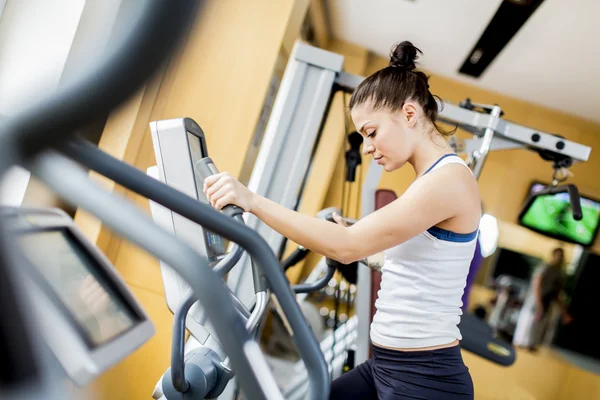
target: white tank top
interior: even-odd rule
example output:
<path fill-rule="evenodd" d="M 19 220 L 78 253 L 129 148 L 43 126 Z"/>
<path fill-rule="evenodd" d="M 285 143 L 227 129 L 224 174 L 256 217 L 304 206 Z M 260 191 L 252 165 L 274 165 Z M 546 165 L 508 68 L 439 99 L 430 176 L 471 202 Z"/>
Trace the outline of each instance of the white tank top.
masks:
<path fill-rule="evenodd" d="M 399 245 L 385 251 L 385 260 L 382 270 L 381 285 L 375 305 L 377 310 L 372 322 L 370 334 L 372 342 L 382 346 L 396 348 L 416 348 L 448 344 L 462 337 L 457 326 L 460 321 L 463 294 L 470 265 L 474 254 L 478 230 L 468 234 L 456 233 L 436 227 L 435 226 Z M 458 163 L 468 167 L 461 158 L 453 154 L 448 154 L 439 159 L 426 173 L 452 163 Z"/>

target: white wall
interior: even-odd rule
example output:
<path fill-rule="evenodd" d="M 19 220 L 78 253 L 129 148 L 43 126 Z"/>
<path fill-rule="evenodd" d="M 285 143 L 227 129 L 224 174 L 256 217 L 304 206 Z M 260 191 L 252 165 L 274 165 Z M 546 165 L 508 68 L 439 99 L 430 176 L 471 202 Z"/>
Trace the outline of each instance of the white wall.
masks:
<path fill-rule="evenodd" d="M 58 85 L 79 21 L 85 0 L 57 0 L 49 1 L 27 0 L 0 0 L 0 8 L 5 3 L 0 20 L 0 115 L 7 116 L 14 115 L 31 103 L 41 99 L 54 91 Z M 0 182 L 0 204 L 21 205 L 29 180 L 29 172 L 21 168 L 13 168 Z"/>
<path fill-rule="evenodd" d="M 0 0 L 0 115 L 11 116 L 52 94 L 63 84 L 91 63 L 98 62 L 113 30 L 121 9 L 121 0 Z M 0 183 L 0 204 L 21 205 L 29 180 L 29 172 L 20 168 L 13 168 Z"/>
<path fill-rule="evenodd" d="M 4 8 L 7 1 L 8 0 L 0 0 L 0 19 L 1 19 Z"/>
<path fill-rule="evenodd" d="M 6 173 L 0 182 L 0 205 L 19 206 L 21 205 L 26 191 L 30 176 L 30 172 L 20 167 L 14 167 Z"/>
<path fill-rule="evenodd" d="M 0 114 L 8 116 L 13 115 L 31 103 L 51 94 L 57 87 L 79 23 L 85 0 L 54 0 L 50 1 L 28 0 L 8 0 L 0 22 Z"/>

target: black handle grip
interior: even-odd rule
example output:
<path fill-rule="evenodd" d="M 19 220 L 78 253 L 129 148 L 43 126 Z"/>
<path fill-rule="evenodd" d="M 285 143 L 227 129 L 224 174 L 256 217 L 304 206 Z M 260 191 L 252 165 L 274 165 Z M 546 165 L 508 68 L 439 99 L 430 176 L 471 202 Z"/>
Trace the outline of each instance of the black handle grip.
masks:
<path fill-rule="evenodd" d="M 282 268 L 284 272 L 305 258 L 309 251 L 308 249 L 302 247 L 298 247 L 288 258 L 286 258 L 282 264 Z"/>
<path fill-rule="evenodd" d="M 233 218 L 239 215 L 242 215 L 244 211 L 243 209 L 235 205 L 230 204 L 224 207 L 223 207 L 221 211 L 226 215 L 232 218 Z"/>
<path fill-rule="evenodd" d="M 327 263 L 327 269 L 326 274 L 319 279 L 313 282 L 309 283 L 305 283 L 294 285 L 293 284 L 292 289 L 296 294 L 305 293 L 309 293 L 318 291 L 324 288 L 333 277 L 336 270 L 336 266 L 329 263 Z"/>
<path fill-rule="evenodd" d="M 204 157 L 195 164 L 195 171 L 199 176 L 202 183 L 207 177 L 220 173 L 213 162 L 210 157 Z M 238 215 L 242 215 L 244 211 L 243 209 L 235 205 L 227 205 L 222 208 L 222 212 L 226 215 L 232 218 Z"/>
<path fill-rule="evenodd" d="M 266 291 L 268 288 L 268 283 L 264 274 L 260 268 L 256 264 L 255 260 L 251 259 L 254 290 L 255 293 Z"/>
<path fill-rule="evenodd" d="M 575 185 L 569 184 L 568 189 L 569 195 L 572 208 L 573 218 L 578 221 L 582 219 L 583 217 L 581 206 L 581 201 L 579 193 L 577 188 Z"/>
<path fill-rule="evenodd" d="M 186 319 L 189 310 L 197 300 L 191 292 L 185 299 L 175 313 L 173 323 L 172 347 L 171 352 L 171 379 L 173 387 L 179 392 L 183 393 L 187 391 L 189 387 L 189 383 L 186 381 L 185 374 L 185 339 Z"/>

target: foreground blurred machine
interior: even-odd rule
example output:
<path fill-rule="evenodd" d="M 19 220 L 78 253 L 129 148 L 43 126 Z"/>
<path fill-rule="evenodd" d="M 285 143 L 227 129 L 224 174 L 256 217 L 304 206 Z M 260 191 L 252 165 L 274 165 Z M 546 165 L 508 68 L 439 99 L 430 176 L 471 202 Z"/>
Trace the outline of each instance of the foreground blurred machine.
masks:
<path fill-rule="evenodd" d="M 279 268 L 278 263 L 262 239 L 249 229 L 206 206 L 107 155 L 85 142 L 71 141 L 68 135 L 96 117 L 107 113 L 137 90 L 163 61 L 193 19 L 198 1 L 180 1 L 176 5 L 155 1 L 149 2 L 141 21 L 125 44 L 110 56 L 108 61 L 51 100 L 24 114 L 5 121 L 0 136 L 3 154 L 0 160 L 1 172 L 15 164 L 21 164 L 71 204 L 87 210 L 98 217 L 116 232 L 167 263 L 191 286 L 193 295 L 206 307 L 207 319 L 211 321 L 228 357 L 227 366 L 238 372 L 236 379 L 241 388 L 253 398 L 281 398 L 258 346 L 246 329 L 243 319 L 225 286 L 209 266 L 207 260 L 190 247 L 154 224 L 144 213 L 122 198 L 107 193 L 89 180 L 86 173 L 75 161 L 99 172 L 123 185 L 237 243 L 256 259 L 288 319 L 303 358 L 316 376 L 311 383 L 311 398 L 323 398 L 329 389 L 325 363 Z M 1 325 L 0 395 L 4 399 L 62 399 L 70 397 L 62 384 L 67 376 L 75 383 L 84 384 L 124 357 L 147 340 L 153 331 L 144 313 L 117 277 L 115 271 L 73 227 L 70 220 L 55 210 L 9 210 L 2 213 L 0 281 L 3 296 L 0 301 L 3 318 Z M 50 325 L 41 331 L 36 310 L 40 305 L 36 296 L 47 301 L 43 310 L 55 318 L 43 318 Z M 32 246 L 51 248 L 50 259 L 32 256 Z M 65 348 L 65 339 L 73 339 L 73 348 Z M 63 333 L 63 343 L 56 340 Z"/>
<path fill-rule="evenodd" d="M 41 276 L 39 271 L 23 253 L 16 239 L 20 237 L 13 229 L 63 225 L 66 232 L 76 232 L 66 226 L 64 216 L 50 213 L 36 213 L 36 218 L 30 219 L 12 210 L 4 210 L 0 226 L 0 308 L 3 317 L 0 326 L 0 397 L 4 399 L 43 399 L 69 398 L 61 384 L 65 375 L 71 374 L 74 380 L 84 383 L 143 343 L 153 331 L 149 322 L 119 280 L 111 280 L 114 276 L 93 283 L 106 290 L 105 284 L 114 284 L 114 295 L 124 296 L 115 303 L 130 319 L 117 318 L 137 337 L 126 334 L 119 339 L 105 344 L 103 340 L 111 336 L 110 332 L 104 332 L 98 337 L 98 330 L 75 318 L 72 300 L 57 297 L 55 291 L 61 286 L 56 279 L 68 281 L 72 276 Z M 173 5 L 158 1 L 147 1 L 143 4 L 141 17 L 122 43 L 90 70 L 55 95 L 10 118 L 4 118 L 0 127 L 0 174 L 4 174 L 13 165 L 20 164 L 29 167 L 35 156 L 55 145 L 60 144 L 97 117 L 107 114 L 139 89 L 153 74 L 176 46 L 179 39 L 189 26 L 199 8 L 200 2 L 184 0 Z M 46 311 L 56 316 L 44 332 L 39 329 L 37 302 L 45 298 L 51 299 L 46 304 Z M 73 340 L 72 354 L 62 354 L 64 347 L 55 348 L 56 338 L 60 333 Z M 77 242 L 78 238 L 73 241 L 55 236 L 56 244 L 67 248 Z M 102 260 L 96 259 L 100 272 L 108 270 Z M 26 236 L 42 242 L 49 239 L 40 236 Z M 93 257 L 99 255 L 88 247 L 86 251 Z M 76 202 L 73 197 L 67 196 L 69 201 Z M 53 278 L 55 285 L 48 284 Z"/>
<path fill-rule="evenodd" d="M 16 240 L 18 248 L 26 258 L 28 271 L 24 289 L 33 296 L 34 316 L 39 322 L 39 329 L 46 333 L 44 338 L 69 377 L 78 385 L 84 386 L 110 367 L 122 360 L 150 339 L 155 333 L 152 323 L 115 269 L 98 248 L 89 242 L 66 213 L 57 209 L 47 209 L 4 207 L 0 209 L 0 217 L 10 233 Z"/>

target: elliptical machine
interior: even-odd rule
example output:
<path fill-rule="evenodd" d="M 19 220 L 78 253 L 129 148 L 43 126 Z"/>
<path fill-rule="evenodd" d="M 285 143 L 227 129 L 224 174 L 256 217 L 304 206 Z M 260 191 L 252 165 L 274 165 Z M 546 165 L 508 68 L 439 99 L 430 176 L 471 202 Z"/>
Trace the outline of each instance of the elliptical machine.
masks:
<path fill-rule="evenodd" d="M 190 293 L 190 287 L 165 261 L 161 261 L 161 269 L 168 307 L 174 314 L 171 366 L 157 384 L 153 395 L 154 399 L 215 398 L 222 394 L 226 398 L 232 394 L 223 392 L 234 375 L 219 338 L 206 317 L 206 312 Z M 148 169 L 148 175 L 204 204 L 208 204 L 202 190 L 204 179 L 219 172 L 208 154 L 204 133 L 200 126 L 190 118 L 154 121 L 150 124 L 157 165 Z M 236 244 L 232 244 L 226 253 L 224 238 L 202 226 L 183 218 L 172 210 L 152 200 L 150 204 L 152 216 L 155 222 L 192 246 L 207 259 L 213 269 L 226 286 L 227 275 L 238 263 L 245 251 Z M 252 268 L 255 295 L 249 304 L 229 293 L 240 316 L 245 320 L 246 330 L 256 338 L 260 324 L 264 318 L 271 292 L 264 274 L 253 259 Z M 304 294 L 320 290 L 326 286 L 335 272 L 335 265 L 330 265 L 317 279 L 290 287 L 295 294 Z M 242 210 L 235 206 L 226 206 L 222 212 L 243 226 Z M 333 221 L 331 214 L 333 210 L 328 210 L 319 217 Z M 298 262 L 305 252 L 300 252 L 293 257 Z M 286 267 L 292 266 L 292 262 L 286 262 L 280 273 L 285 272 Z M 281 316 L 289 326 L 287 314 L 283 311 Z M 190 332 L 190 337 L 185 341 L 185 328 Z"/>

